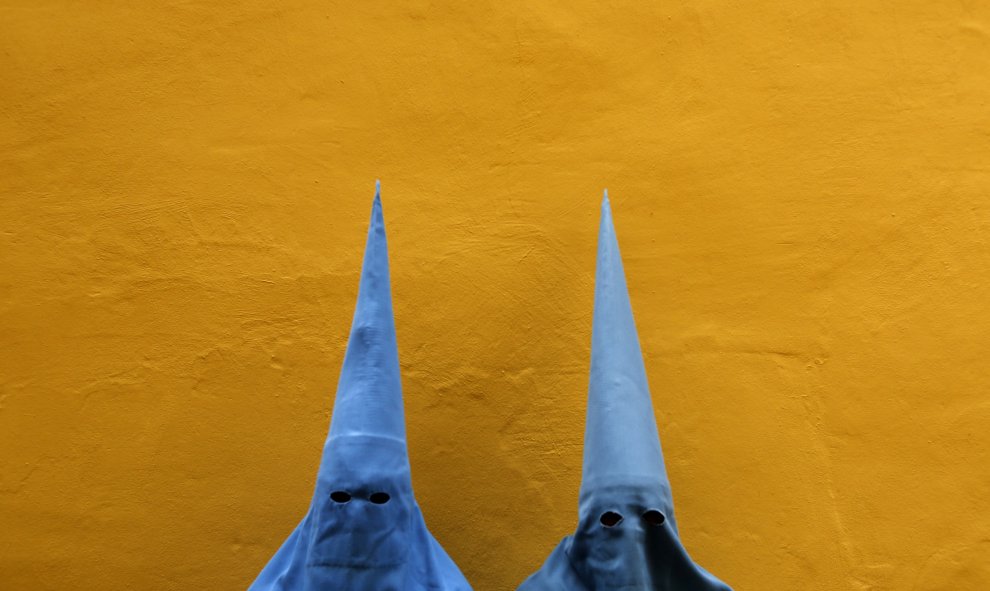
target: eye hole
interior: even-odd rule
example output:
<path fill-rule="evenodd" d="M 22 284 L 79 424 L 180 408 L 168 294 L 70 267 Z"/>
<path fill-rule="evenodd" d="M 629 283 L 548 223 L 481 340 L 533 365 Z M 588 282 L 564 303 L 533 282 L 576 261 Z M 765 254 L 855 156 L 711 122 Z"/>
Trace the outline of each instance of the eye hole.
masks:
<path fill-rule="evenodd" d="M 370 495 L 369 499 L 372 503 L 379 504 L 385 504 L 390 500 L 390 496 L 386 493 L 382 492 L 377 492 Z"/>
<path fill-rule="evenodd" d="M 660 511 L 654 510 L 649 510 L 643 514 L 643 520 L 648 524 L 654 526 L 659 526 L 663 525 L 665 521 L 665 517 Z"/>
<path fill-rule="evenodd" d="M 351 495 L 344 491 L 335 491 L 330 494 L 330 498 L 334 501 L 338 503 L 348 503 L 351 499 Z"/>
<path fill-rule="evenodd" d="M 605 512 L 600 519 L 601 524 L 606 527 L 612 527 L 618 524 L 622 520 L 622 516 L 620 514 L 613 512 Z"/>

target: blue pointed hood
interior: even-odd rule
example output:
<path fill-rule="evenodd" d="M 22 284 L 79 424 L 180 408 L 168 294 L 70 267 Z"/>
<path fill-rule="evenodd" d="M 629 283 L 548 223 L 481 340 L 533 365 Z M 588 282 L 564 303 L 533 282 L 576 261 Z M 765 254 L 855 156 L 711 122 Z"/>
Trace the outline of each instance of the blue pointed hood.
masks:
<path fill-rule="evenodd" d="M 466 579 L 427 528 L 413 494 L 407 450 L 399 363 L 390 289 L 388 258 L 379 185 L 376 188 L 356 307 L 339 381 L 330 429 L 323 450 L 314 495 L 307 514 L 258 576 L 248 591 L 321 591 L 328 589 L 347 591 L 471 591 Z"/>
<path fill-rule="evenodd" d="M 669 497 L 669 487 L 643 359 L 626 283 L 624 270 L 606 190 L 602 203 L 598 242 L 589 384 L 581 493 L 582 499 L 597 490 L 619 484 L 626 485 L 635 483 L 664 490 Z"/>
<path fill-rule="evenodd" d="M 661 449 L 653 408 L 607 194 L 602 203 L 597 260 L 590 371 L 582 477 L 576 531 L 557 546 L 540 569 L 523 582 L 518 591 L 683 591 L 732 591 L 729 587 L 692 560 L 681 542 L 674 518 L 672 496 Z"/>
<path fill-rule="evenodd" d="M 376 183 L 376 194 L 373 202 L 358 294 L 348 343 L 338 383 L 331 423 L 320 470 L 321 475 L 341 462 L 343 455 L 365 453 L 362 449 L 369 445 L 376 448 L 378 457 L 389 453 L 388 464 L 405 475 L 409 472 L 404 413 L 396 333 L 392 304 L 388 254 L 381 200 L 380 183 Z"/>
<path fill-rule="evenodd" d="M 380 183 L 376 183 L 376 192 L 372 208 L 357 300 L 348 343 L 339 379 L 329 434 L 330 439 L 355 435 L 383 437 L 405 442 L 404 414 L 396 333 L 392 305 L 388 254 L 380 191 Z"/>

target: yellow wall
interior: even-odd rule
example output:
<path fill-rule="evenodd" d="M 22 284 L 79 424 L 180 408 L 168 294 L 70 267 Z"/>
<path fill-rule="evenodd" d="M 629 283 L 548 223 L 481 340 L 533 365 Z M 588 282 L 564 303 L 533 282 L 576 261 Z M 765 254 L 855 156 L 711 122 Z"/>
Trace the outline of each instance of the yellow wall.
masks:
<path fill-rule="evenodd" d="M 511 591 L 576 523 L 599 193 L 609 187 L 686 546 L 700 562 L 741 591 L 990 589 L 990 404 L 986 356 L 990 340 L 990 4 L 976 0 L 675 1 L 292 2 L 4 0 L 0 4 L 0 584 L 3 590 L 244 589 L 307 507 L 351 315 L 375 177 L 383 180 L 415 485 L 429 525 L 480 591 Z"/>

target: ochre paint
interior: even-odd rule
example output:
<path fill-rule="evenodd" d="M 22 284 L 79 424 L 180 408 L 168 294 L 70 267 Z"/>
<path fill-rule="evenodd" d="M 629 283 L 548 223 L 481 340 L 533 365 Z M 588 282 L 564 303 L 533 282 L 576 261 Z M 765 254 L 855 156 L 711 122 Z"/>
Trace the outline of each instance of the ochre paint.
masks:
<path fill-rule="evenodd" d="M 981 590 L 990 586 L 990 409 L 986 358 L 990 336 L 990 4 L 971 0 L 568 2 L 70 2 L 7 0 L 0 5 L 0 588 L 5 590 L 244 589 L 305 512 L 310 497 L 353 308 L 374 179 L 382 178 L 415 487 L 430 527 L 479 591 L 511 591 L 575 525 L 587 377 L 598 205 L 603 187 L 609 188 L 685 544 L 697 561 L 740 591 Z"/>

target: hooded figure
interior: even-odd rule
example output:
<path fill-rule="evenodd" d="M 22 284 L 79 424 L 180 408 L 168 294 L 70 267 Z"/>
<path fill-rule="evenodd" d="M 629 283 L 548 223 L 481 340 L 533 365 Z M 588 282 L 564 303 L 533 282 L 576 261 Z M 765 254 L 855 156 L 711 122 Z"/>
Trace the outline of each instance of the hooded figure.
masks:
<path fill-rule="evenodd" d="M 397 345 L 391 299 L 386 240 L 378 184 L 373 207 L 357 303 L 337 391 L 329 434 L 323 449 L 313 500 L 305 517 L 258 576 L 248 591 L 467 591 L 471 588 L 459 570 L 428 530 L 413 495 L 406 441 Z"/>
<path fill-rule="evenodd" d="M 691 560 L 679 539 L 669 482 L 666 472 L 647 380 L 606 192 L 602 207 L 597 261 L 590 372 L 582 480 L 579 498 L 579 523 L 575 533 L 563 539 L 541 568 L 518 587 L 518 591 L 728 591 L 732 590 Z"/>

